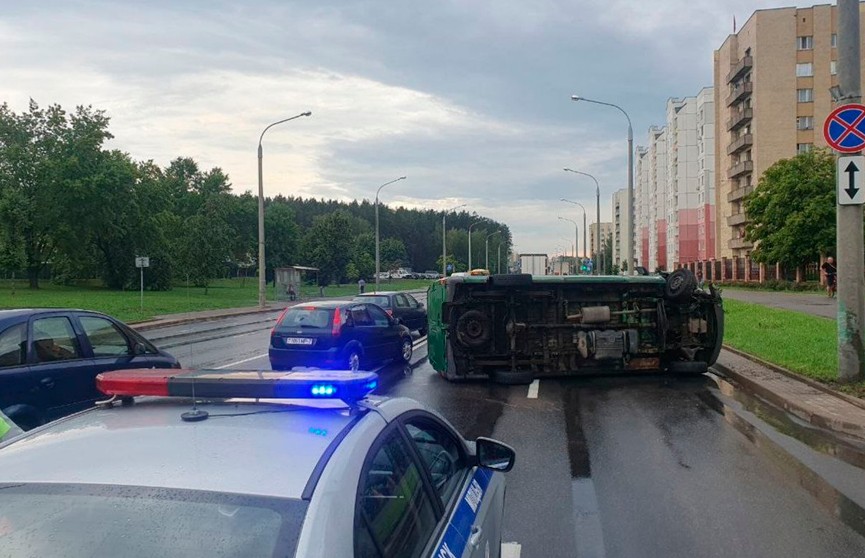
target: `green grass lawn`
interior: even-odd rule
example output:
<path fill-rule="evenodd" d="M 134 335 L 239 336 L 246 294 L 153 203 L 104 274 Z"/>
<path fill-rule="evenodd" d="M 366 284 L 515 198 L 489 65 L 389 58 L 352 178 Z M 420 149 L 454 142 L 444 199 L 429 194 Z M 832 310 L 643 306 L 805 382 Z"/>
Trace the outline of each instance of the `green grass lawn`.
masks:
<path fill-rule="evenodd" d="M 147 320 L 159 315 L 228 308 L 251 307 L 257 304 L 258 285 L 255 278 L 215 280 L 206 293 L 204 288 L 176 285 L 171 291 L 157 292 L 144 291 L 144 311 L 139 310 L 140 300 L 140 291 L 117 291 L 106 289 L 96 282 L 73 286 L 61 286 L 42 281 L 39 290 L 29 290 L 26 281 L 0 280 L 0 308 L 56 307 L 79 308 L 101 311 L 128 322 Z M 430 281 L 420 280 L 395 280 L 391 283 L 381 283 L 381 290 L 403 290 L 426 289 Z M 326 298 L 357 294 L 357 285 L 330 285 L 323 290 Z M 318 286 L 304 285 L 301 290 L 301 300 L 319 296 Z M 274 287 L 268 284 L 268 301 L 276 300 Z M 367 284 L 367 292 L 374 290 L 374 284 Z"/>

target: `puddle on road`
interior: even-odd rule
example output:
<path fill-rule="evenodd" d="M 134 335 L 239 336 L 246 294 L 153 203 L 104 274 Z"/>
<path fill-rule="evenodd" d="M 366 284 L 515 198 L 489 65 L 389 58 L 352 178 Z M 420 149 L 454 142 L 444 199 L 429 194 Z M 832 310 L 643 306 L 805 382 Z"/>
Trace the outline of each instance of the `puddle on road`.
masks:
<path fill-rule="evenodd" d="M 865 444 L 852 440 L 846 440 L 839 435 L 810 425 L 783 410 L 748 393 L 744 390 L 720 377 L 712 376 L 713 383 L 717 385 L 717 390 L 723 395 L 731 398 L 741 404 L 744 409 L 750 412 L 779 432 L 805 444 L 816 451 L 835 458 L 865 471 Z M 735 414 L 736 410 L 726 406 L 723 400 L 710 390 L 704 390 L 697 393 L 697 397 L 710 408 L 722 415 L 729 411 Z"/>

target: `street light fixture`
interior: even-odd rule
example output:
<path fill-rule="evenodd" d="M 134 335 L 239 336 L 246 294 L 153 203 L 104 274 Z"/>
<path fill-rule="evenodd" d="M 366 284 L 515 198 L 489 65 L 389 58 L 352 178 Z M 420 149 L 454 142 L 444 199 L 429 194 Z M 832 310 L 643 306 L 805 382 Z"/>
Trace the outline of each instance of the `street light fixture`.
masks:
<path fill-rule="evenodd" d="M 489 255 L 488 251 L 489 245 L 489 238 L 500 233 L 503 232 L 499 230 L 492 233 L 486 235 L 485 244 L 485 269 L 489 270 Z"/>
<path fill-rule="evenodd" d="M 472 269 L 472 240 L 471 236 L 472 228 L 477 225 L 483 223 L 483 221 L 476 221 L 469 226 L 468 231 L 468 272 L 470 273 Z"/>
<path fill-rule="evenodd" d="M 576 222 L 570 219 L 559 216 L 558 219 L 560 220 L 569 222 L 574 224 L 575 230 L 575 236 L 574 257 L 576 263 L 577 254 L 576 254 L 578 243 L 578 226 Z"/>
<path fill-rule="evenodd" d="M 379 221 L 379 192 L 386 186 L 405 179 L 407 176 L 402 176 L 378 187 L 375 199 L 375 223 L 376 227 L 375 234 L 375 292 L 379 291 L 378 290 L 380 279 L 380 244 Z"/>
<path fill-rule="evenodd" d="M 559 200 L 565 202 L 575 205 L 579 206 L 582 210 L 583 216 L 583 255 L 584 257 L 588 256 L 587 245 L 587 240 L 586 209 L 584 205 L 579 202 L 574 201 L 563 198 Z"/>
<path fill-rule="evenodd" d="M 633 173 L 634 169 L 633 160 L 633 131 L 630 117 L 624 109 L 616 104 L 590 99 L 572 94 L 571 99 L 576 102 L 582 101 L 612 107 L 617 109 L 624 114 L 628 122 L 628 181 L 627 202 L 629 209 L 629 217 L 632 234 L 626 237 L 625 250 L 625 260 L 627 263 L 627 274 L 633 274 L 635 265 L 633 239 L 633 231 L 636 231 L 634 199 L 634 178 Z"/>
<path fill-rule="evenodd" d="M 258 235 L 259 251 L 258 255 L 259 271 L 259 289 L 258 304 L 259 308 L 263 308 L 266 304 L 266 291 L 265 238 L 264 215 L 263 171 L 263 155 L 262 142 L 265 132 L 272 127 L 302 117 L 311 116 L 312 112 L 308 111 L 273 123 L 264 128 L 259 138 L 257 154 L 258 160 Z"/>
<path fill-rule="evenodd" d="M 600 239 L 601 235 L 600 216 L 600 199 L 599 184 L 596 178 L 590 174 L 568 168 L 564 168 L 565 171 L 589 177 L 596 183 L 596 210 L 597 234 L 596 243 L 595 274 L 600 274 L 599 263 L 601 256 L 601 244 Z"/>
<path fill-rule="evenodd" d="M 443 269 L 442 276 L 445 277 L 447 276 L 446 249 L 446 217 L 447 213 L 452 212 L 456 210 L 467 206 L 469 204 L 461 204 L 450 209 L 449 211 L 443 212 L 442 221 L 442 251 L 442 261 Z"/>

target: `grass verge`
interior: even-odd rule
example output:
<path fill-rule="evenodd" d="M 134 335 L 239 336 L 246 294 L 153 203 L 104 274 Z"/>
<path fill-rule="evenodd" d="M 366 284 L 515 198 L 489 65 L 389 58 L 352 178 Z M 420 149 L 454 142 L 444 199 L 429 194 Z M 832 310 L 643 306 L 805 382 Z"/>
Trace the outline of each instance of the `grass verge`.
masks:
<path fill-rule="evenodd" d="M 865 398 L 865 381 L 843 384 L 837 382 L 838 361 L 837 352 L 837 325 L 833 320 L 798 312 L 770 307 L 731 299 L 725 299 L 725 343 L 733 347 L 803 376 L 822 382 L 833 388 L 856 397 Z"/>
<path fill-rule="evenodd" d="M 119 291 L 107 289 L 96 282 L 73 286 L 62 286 L 44 282 L 38 290 L 30 290 L 25 281 L 0 280 L 0 309 L 50 307 L 79 308 L 101 311 L 127 322 L 148 320 L 160 315 L 230 308 L 251 307 L 257 305 L 258 285 L 254 278 L 217 280 L 207 289 L 183 285 L 177 285 L 170 291 L 157 292 L 145 291 L 143 312 L 140 308 L 140 291 Z M 393 283 L 381 283 L 381 290 L 403 290 L 426 289 L 430 281 L 420 280 L 393 280 Z M 358 285 L 332 285 L 324 288 L 323 293 L 324 297 L 336 297 L 357 294 Z M 312 285 L 304 285 L 301 290 L 301 299 L 319 298 L 320 294 L 319 287 Z M 268 301 L 276 301 L 276 293 L 272 285 L 268 285 Z M 367 292 L 374 290 L 374 284 L 367 284 Z"/>

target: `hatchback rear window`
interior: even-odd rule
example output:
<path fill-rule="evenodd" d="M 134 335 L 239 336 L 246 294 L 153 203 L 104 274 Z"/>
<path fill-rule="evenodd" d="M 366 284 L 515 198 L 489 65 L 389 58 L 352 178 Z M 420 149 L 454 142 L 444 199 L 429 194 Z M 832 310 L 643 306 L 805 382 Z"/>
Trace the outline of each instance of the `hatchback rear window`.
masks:
<path fill-rule="evenodd" d="M 372 303 L 384 308 L 388 308 L 390 305 L 388 297 L 384 296 L 365 296 L 361 297 L 357 297 L 353 300 L 356 302 Z"/>
<path fill-rule="evenodd" d="M 294 307 L 287 310 L 278 326 L 280 328 L 288 328 L 327 329 L 331 327 L 331 322 L 333 313 L 333 309 L 309 307 Z"/>

